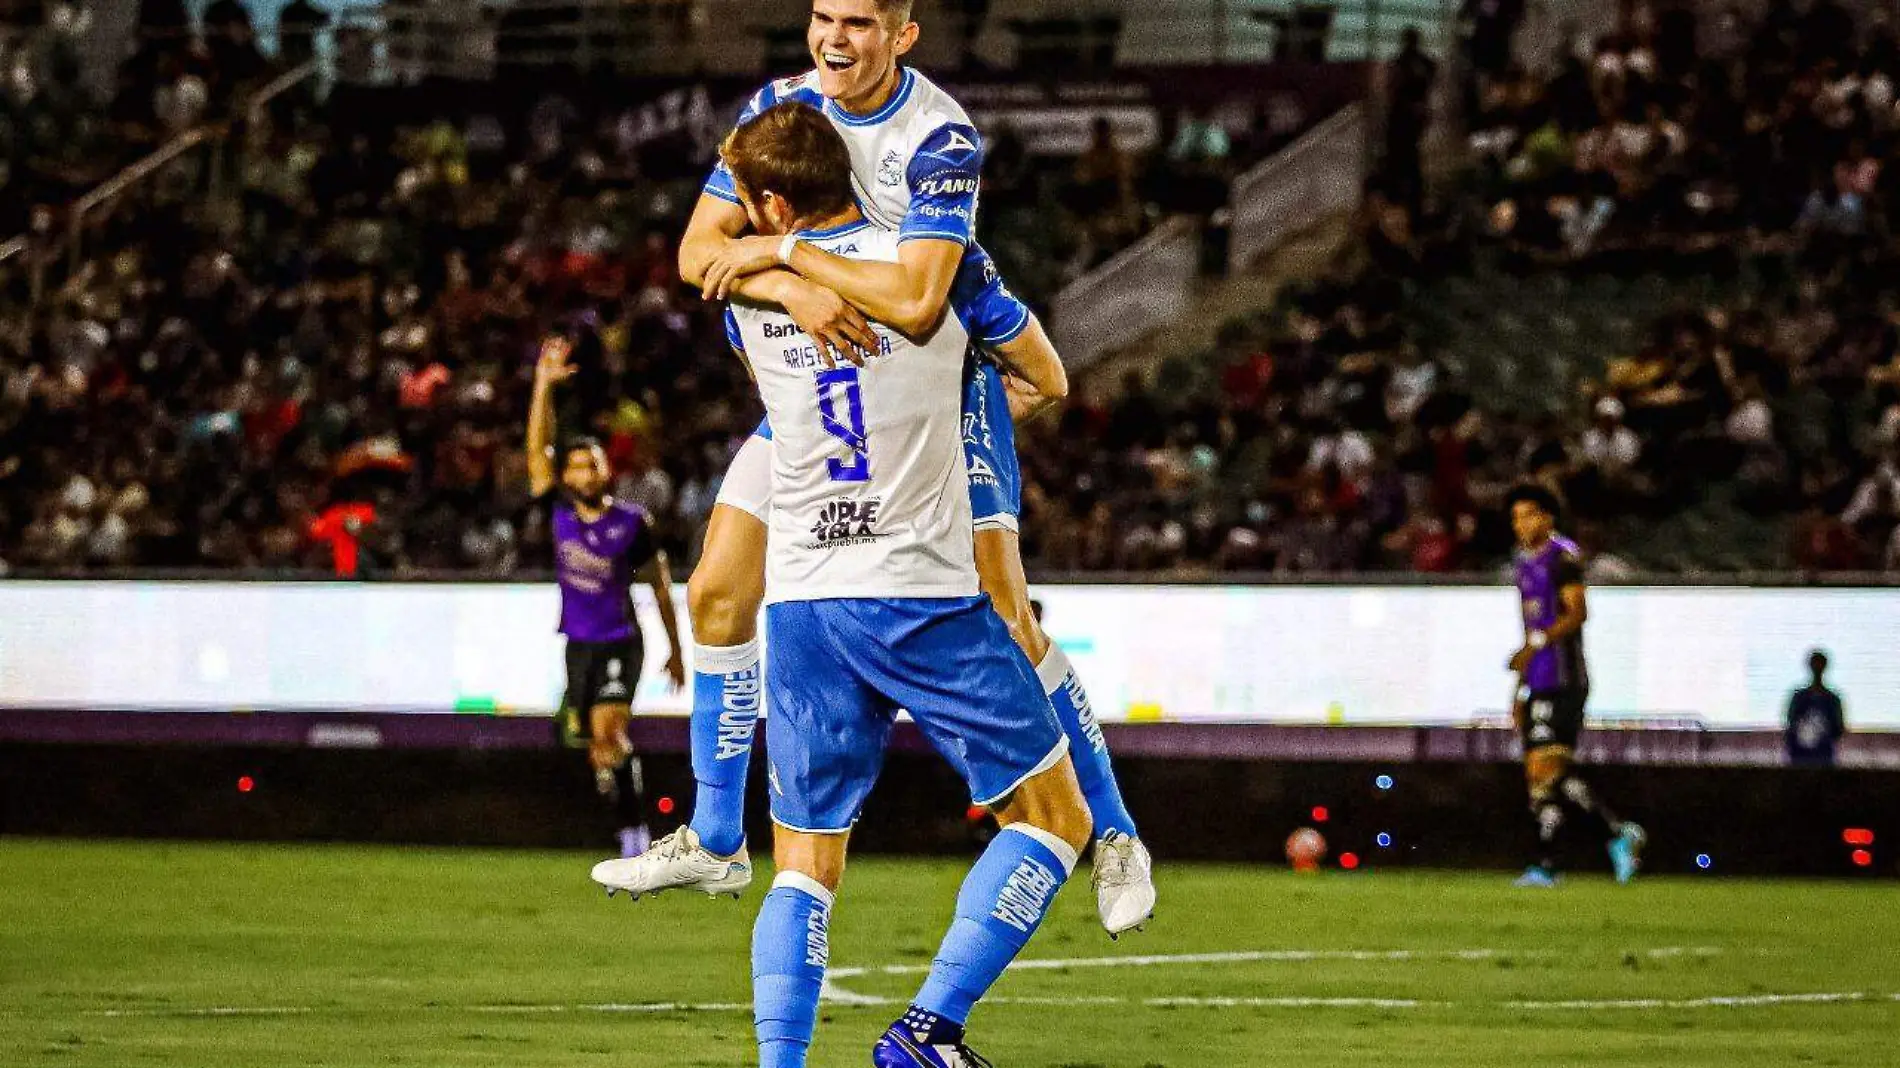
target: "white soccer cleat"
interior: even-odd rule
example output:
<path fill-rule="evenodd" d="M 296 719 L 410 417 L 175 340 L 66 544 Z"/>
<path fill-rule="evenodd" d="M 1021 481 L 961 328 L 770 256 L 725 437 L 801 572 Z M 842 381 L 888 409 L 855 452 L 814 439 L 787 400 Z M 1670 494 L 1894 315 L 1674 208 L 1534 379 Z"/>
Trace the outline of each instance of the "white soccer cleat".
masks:
<path fill-rule="evenodd" d="M 1152 879 L 1152 863 L 1150 853 L 1138 838 L 1116 831 L 1095 842 L 1093 881 L 1101 923 L 1112 938 L 1144 923 L 1152 916 L 1157 896 Z"/>
<path fill-rule="evenodd" d="M 591 878 L 607 889 L 609 896 L 617 892 L 627 892 L 635 901 L 642 896 L 675 889 L 694 890 L 713 896 L 729 894 L 737 898 L 752 882 L 752 869 L 747 851 L 743 847 L 732 857 L 718 857 L 703 847 L 691 827 L 682 827 L 655 842 L 650 849 L 635 857 L 604 861 L 594 866 Z"/>

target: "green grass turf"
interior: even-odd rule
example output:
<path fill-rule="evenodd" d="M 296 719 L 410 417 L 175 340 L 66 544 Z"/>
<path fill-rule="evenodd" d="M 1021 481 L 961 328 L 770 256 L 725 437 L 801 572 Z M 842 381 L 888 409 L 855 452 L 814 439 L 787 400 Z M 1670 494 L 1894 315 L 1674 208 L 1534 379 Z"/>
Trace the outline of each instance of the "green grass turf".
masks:
<path fill-rule="evenodd" d="M 1307 877 L 1257 869 L 1163 864 L 1161 914 L 1148 932 L 1111 945 L 1096 926 L 1085 879 L 1071 886 L 1028 956 L 1082 958 L 1268 950 L 1417 951 L 1416 959 L 1310 959 L 1023 971 L 1008 976 L 973 1021 L 973 1041 L 1002 1068 L 1250 1066 L 1870 1065 L 1900 1065 L 1900 888 L 1890 884 L 1653 879 L 1625 889 L 1584 877 L 1555 892 L 1513 891 L 1504 875 L 1370 872 Z M 604 1012 L 604 1003 L 732 1003 L 747 1000 L 747 943 L 761 888 L 740 903 L 674 895 L 633 904 L 603 898 L 586 879 L 588 856 L 551 853 L 30 841 L 0 841 L 0 1066 L 243 1068 L 366 1065 L 650 1068 L 752 1064 L 748 1015 L 742 1011 Z M 951 909 L 961 864 L 871 858 L 852 866 L 833 927 L 834 968 L 926 963 Z M 898 1009 L 833 1005 L 825 1012 L 812 1064 L 862 1067 L 869 1043 Z M 1863 993 L 1865 1001 L 1817 1004 L 1620 1008 L 1522 1008 L 1508 1002 L 1577 999 L 1675 999 L 1826 992 Z M 1214 1000 L 1160 1006 L 1148 999 L 1298 998 L 1416 999 L 1422 1006 L 1261 1006 Z M 858 997 L 907 998 L 917 977 L 874 973 L 839 983 Z M 225 1008 L 286 1010 L 280 1015 L 202 1015 Z M 1651 955 L 1664 947 L 1707 948 L 1706 954 Z M 1471 960 L 1430 953 L 1494 950 Z"/>

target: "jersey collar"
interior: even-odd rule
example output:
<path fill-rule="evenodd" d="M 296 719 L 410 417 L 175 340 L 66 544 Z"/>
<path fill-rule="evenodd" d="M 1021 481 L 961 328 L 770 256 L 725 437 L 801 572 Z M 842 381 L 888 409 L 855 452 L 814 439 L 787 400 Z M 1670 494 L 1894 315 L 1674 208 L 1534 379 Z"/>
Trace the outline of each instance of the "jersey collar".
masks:
<path fill-rule="evenodd" d="M 855 221 L 824 229 L 800 231 L 798 236 L 802 239 L 812 241 L 826 240 L 844 236 L 870 226 L 870 221 L 862 217 Z"/>
<path fill-rule="evenodd" d="M 862 116 L 853 114 L 840 107 L 833 100 L 825 99 L 825 113 L 834 120 L 847 126 L 869 126 L 886 122 L 907 103 L 914 89 L 915 75 L 911 68 L 901 68 L 899 86 L 888 101 L 874 113 Z"/>

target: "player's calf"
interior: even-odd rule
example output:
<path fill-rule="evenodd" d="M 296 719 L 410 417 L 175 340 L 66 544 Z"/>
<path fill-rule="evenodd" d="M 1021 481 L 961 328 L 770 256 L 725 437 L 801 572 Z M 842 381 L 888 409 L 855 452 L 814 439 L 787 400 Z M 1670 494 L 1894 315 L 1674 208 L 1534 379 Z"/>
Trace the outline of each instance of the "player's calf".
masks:
<path fill-rule="evenodd" d="M 1021 566 L 1017 534 L 1005 529 L 985 528 L 975 533 L 976 558 L 982 585 L 1014 641 L 1030 660 L 1068 741 L 1079 785 L 1092 815 L 1095 847 L 1092 881 L 1102 924 L 1112 938 L 1145 922 L 1152 915 L 1156 901 L 1151 859 L 1122 795 L 1105 738 L 1087 694 L 1065 653 L 1050 641 L 1035 614 Z"/>
<path fill-rule="evenodd" d="M 779 869 L 755 924 L 753 943 L 753 972 L 755 1023 L 761 1068 L 799 1068 L 804 1065 L 816 1024 L 825 970 L 829 957 L 829 924 L 835 893 L 843 872 L 847 835 L 798 832 L 781 827 L 775 832 L 775 862 Z"/>
<path fill-rule="evenodd" d="M 764 597 L 765 525 L 756 515 L 723 503 L 714 508 L 704 542 L 702 558 L 688 582 L 688 603 L 696 642 L 690 727 L 696 794 L 690 825 L 706 850 L 719 857 L 733 857 L 744 845 L 745 788 L 763 694 L 756 620 Z"/>
<path fill-rule="evenodd" d="M 1090 836 L 1090 818 L 1067 758 L 1030 780 L 994 808 L 1003 827 L 966 878 L 959 895 L 954 921 L 932 965 L 929 977 L 907 1013 L 874 1046 L 873 1061 L 881 1068 L 939 1068 L 970 1063 L 963 1030 L 972 1009 L 1021 951 L 1042 922 Z"/>

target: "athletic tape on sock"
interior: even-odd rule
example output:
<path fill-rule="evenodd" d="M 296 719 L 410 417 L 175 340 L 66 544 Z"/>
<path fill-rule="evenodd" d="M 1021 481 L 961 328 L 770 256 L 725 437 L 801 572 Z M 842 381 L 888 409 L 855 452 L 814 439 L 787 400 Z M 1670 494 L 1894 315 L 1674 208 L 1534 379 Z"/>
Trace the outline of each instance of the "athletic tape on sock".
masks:
<path fill-rule="evenodd" d="M 730 646 L 712 646 L 695 644 L 693 648 L 693 668 L 695 672 L 716 675 L 724 675 L 746 670 L 756 666 L 760 660 L 760 642 L 756 637 L 748 642 Z"/>
<path fill-rule="evenodd" d="M 1019 822 L 1002 828 L 1002 833 L 1015 833 L 1023 835 L 1040 844 L 1053 853 L 1063 867 L 1065 876 L 1072 873 L 1078 861 L 1078 853 L 1058 836 L 1038 827 Z"/>
<path fill-rule="evenodd" d="M 799 872 L 788 870 L 777 873 L 771 885 L 772 889 L 788 888 L 801 892 L 817 900 L 828 910 L 834 906 L 834 896 L 833 892 L 811 877 Z"/>
<path fill-rule="evenodd" d="M 1046 693 L 1053 693 L 1059 689 L 1073 670 L 1071 662 L 1059 646 L 1051 643 L 1043 659 L 1035 668 L 1038 678 Z"/>

